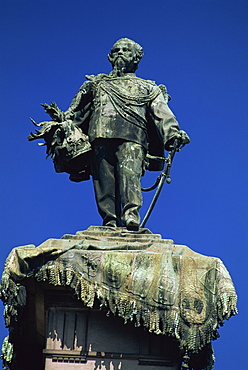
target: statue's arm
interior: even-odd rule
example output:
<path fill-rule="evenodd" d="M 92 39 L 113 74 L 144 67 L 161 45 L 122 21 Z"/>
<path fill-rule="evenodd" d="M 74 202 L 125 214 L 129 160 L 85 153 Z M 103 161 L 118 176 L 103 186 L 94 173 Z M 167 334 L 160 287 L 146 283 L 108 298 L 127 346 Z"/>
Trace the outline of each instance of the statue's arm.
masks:
<path fill-rule="evenodd" d="M 161 92 L 150 104 L 150 115 L 155 125 L 164 144 L 164 148 L 169 151 L 171 146 L 176 138 L 180 137 L 182 141 L 182 144 L 186 144 L 190 142 L 188 135 L 182 130 L 180 130 L 179 124 L 175 116 L 169 107 L 167 103 L 168 99 L 166 99 L 165 93 L 161 91 Z"/>
<path fill-rule="evenodd" d="M 69 107 L 64 113 L 64 119 L 67 120 L 71 120 L 75 123 L 77 124 L 81 124 L 85 119 L 85 115 L 89 116 L 91 109 L 92 97 L 92 93 L 91 82 L 89 81 L 85 81 L 73 99 Z"/>
<path fill-rule="evenodd" d="M 31 120 L 35 126 L 41 127 L 40 130 L 35 130 L 35 133 L 30 133 L 27 140 L 34 140 L 40 138 L 44 138 L 49 132 L 49 135 L 57 129 L 59 125 L 66 121 L 71 121 L 73 124 L 80 125 L 85 122 L 86 118 L 90 116 L 91 110 L 92 97 L 91 88 L 91 81 L 86 81 L 80 88 L 78 92 L 72 101 L 68 109 L 64 112 L 59 109 L 58 105 L 54 101 L 50 104 L 41 104 L 44 108 L 46 113 L 51 117 L 52 121 L 45 121 L 38 124 L 32 119 Z"/>

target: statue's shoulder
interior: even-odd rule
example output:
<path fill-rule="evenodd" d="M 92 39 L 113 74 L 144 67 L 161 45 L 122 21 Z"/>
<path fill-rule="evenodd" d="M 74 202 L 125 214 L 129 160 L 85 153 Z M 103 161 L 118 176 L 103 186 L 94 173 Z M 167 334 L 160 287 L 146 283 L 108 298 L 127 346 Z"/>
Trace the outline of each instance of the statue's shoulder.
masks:
<path fill-rule="evenodd" d="M 154 91 L 162 92 L 164 96 L 166 93 L 167 95 L 167 89 L 165 85 L 159 84 L 159 85 L 153 80 L 144 79 L 139 77 L 136 77 L 137 81 L 144 86 L 146 86 L 149 90 Z"/>
<path fill-rule="evenodd" d="M 151 91 L 159 93 L 162 92 L 163 96 L 168 98 L 168 95 L 166 86 L 162 84 L 157 84 L 156 81 L 152 80 L 143 79 L 138 77 L 136 77 L 140 84 L 141 84 L 146 87 Z"/>
<path fill-rule="evenodd" d="M 139 82 L 145 84 L 150 85 L 154 87 L 158 87 L 158 86 L 155 81 L 151 80 L 144 79 L 136 76 L 133 78 L 135 79 Z"/>
<path fill-rule="evenodd" d="M 167 87 L 163 84 L 158 84 L 154 81 L 152 80 L 148 80 L 140 78 L 136 76 L 135 78 L 140 81 L 141 84 L 145 85 L 150 88 L 149 89 L 158 94 L 162 92 L 163 95 L 167 102 L 170 100 L 171 100 L 171 96 L 169 95 L 167 91 Z"/>
<path fill-rule="evenodd" d="M 86 80 L 91 82 L 95 83 L 104 79 L 107 79 L 105 78 L 109 76 L 108 75 L 103 73 L 99 73 L 101 74 L 93 75 L 85 75 Z"/>
<path fill-rule="evenodd" d="M 161 84 L 158 86 L 162 93 L 164 97 L 167 101 L 171 100 L 171 96 L 168 94 L 167 87 L 163 84 Z"/>
<path fill-rule="evenodd" d="M 97 87 L 101 81 L 105 80 L 109 77 L 108 76 L 107 74 L 99 73 L 101 74 L 93 75 L 85 75 L 86 81 L 84 83 L 87 87 L 91 92 L 97 89 Z"/>

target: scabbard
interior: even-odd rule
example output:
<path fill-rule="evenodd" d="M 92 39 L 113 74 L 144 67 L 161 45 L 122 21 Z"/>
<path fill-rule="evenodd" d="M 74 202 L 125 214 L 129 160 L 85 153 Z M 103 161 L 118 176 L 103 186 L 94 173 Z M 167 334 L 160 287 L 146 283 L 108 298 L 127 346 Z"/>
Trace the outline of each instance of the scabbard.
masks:
<path fill-rule="evenodd" d="M 177 139 L 174 142 L 174 144 L 172 149 L 168 156 L 167 164 L 165 170 L 161 173 L 159 182 L 155 193 L 151 203 L 140 225 L 142 229 L 145 225 L 157 201 L 164 184 L 164 183 L 167 178 L 167 182 L 170 183 L 170 171 L 172 163 L 174 156 L 180 145 L 180 141 L 181 140 Z"/>
<path fill-rule="evenodd" d="M 156 203 L 161 191 L 167 175 L 163 172 L 161 175 L 161 177 L 158 186 L 151 203 L 147 211 L 145 216 L 140 225 L 140 226 L 142 229 L 145 225 Z"/>

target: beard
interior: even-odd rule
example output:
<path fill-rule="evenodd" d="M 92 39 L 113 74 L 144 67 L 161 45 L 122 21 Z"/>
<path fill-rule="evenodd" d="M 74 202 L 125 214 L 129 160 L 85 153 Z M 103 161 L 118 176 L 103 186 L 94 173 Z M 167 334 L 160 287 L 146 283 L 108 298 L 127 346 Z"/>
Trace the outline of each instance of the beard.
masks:
<path fill-rule="evenodd" d="M 125 70 L 127 62 L 123 57 L 117 57 L 115 61 L 114 66 L 118 71 L 123 72 Z"/>
<path fill-rule="evenodd" d="M 125 72 L 129 72 L 131 64 L 132 64 L 130 59 L 128 59 L 123 56 L 117 56 L 112 62 L 113 70 L 114 74 L 115 74 L 118 76 L 123 76 Z"/>

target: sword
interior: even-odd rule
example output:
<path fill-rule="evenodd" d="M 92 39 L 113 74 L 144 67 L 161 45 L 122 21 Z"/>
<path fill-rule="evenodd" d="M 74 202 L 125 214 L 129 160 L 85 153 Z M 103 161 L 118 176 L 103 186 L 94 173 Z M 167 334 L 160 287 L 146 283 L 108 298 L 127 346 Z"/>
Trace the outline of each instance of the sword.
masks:
<path fill-rule="evenodd" d="M 157 201 L 165 181 L 168 184 L 172 183 L 171 182 L 170 172 L 173 160 L 175 153 L 180 151 L 185 145 L 186 144 L 182 144 L 182 139 L 180 138 L 176 138 L 173 143 L 172 148 L 168 155 L 166 159 L 166 166 L 163 172 L 160 174 L 155 183 L 151 188 L 145 189 L 141 189 L 145 191 L 151 190 L 157 187 L 157 189 L 155 193 L 151 203 L 140 225 L 141 228 L 143 228 L 151 214 L 152 211 Z"/>

